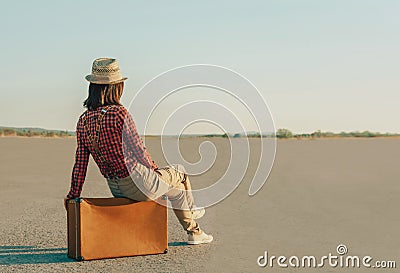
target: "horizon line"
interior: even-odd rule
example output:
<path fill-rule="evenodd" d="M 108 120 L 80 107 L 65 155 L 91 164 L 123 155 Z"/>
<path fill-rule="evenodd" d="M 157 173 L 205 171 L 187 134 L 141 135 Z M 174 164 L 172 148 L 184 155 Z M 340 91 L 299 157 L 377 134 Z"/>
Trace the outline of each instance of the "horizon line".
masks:
<path fill-rule="evenodd" d="M 269 136 L 274 132 L 266 132 L 248 131 L 243 132 L 233 132 L 235 133 L 227 132 L 223 133 L 219 132 L 198 133 L 176 134 L 144 134 L 144 136 L 164 136 L 168 137 L 187 136 L 223 136 L 228 134 L 229 136 L 240 135 L 242 136 L 247 135 L 251 136 L 255 134 L 259 134 L 263 136 Z M 348 133 L 365 133 L 367 132 L 377 134 L 382 134 L 399 135 L 400 132 L 391 132 L 387 131 L 385 132 L 365 130 L 345 131 L 344 130 L 338 131 L 323 131 L 319 129 L 309 133 L 307 132 L 301 132 L 299 133 L 293 132 L 289 129 L 285 128 L 278 128 L 274 133 L 277 134 L 279 130 L 287 130 L 294 135 L 309 135 L 317 133 L 331 133 L 335 134 Z M 0 126 L 0 130 L 6 129 L 19 130 L 33 130 L 37 132 L 65 132 L 68 134 L 74 134 L 74 136 L 76 132 L 74 129 L 73 131 L 64 129 L 48 129 L 40 127 L 22 127 L 4 126 Z"/>

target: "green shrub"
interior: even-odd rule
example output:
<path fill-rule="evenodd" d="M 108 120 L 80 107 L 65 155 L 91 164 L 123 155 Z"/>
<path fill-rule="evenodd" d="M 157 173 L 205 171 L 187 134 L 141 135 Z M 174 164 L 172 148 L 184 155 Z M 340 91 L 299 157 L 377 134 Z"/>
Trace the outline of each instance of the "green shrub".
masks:
<path fill-rule="evenodd" d="M 16 134 L 15 130 L 7 128 L 5 128 L 3 132 L 4 136 L 12 136 L 16 135 Z"/>
<path fill-rule="evenodd" d="M 293 137 L 293 133 L 290 130 L 286 129 L 278 129 L 276 133 L 276 137 L 279 138 L 291 138 Z"/>
<path fill-rule="evenodd" d="M 51 131 L 46 131 L 44 135 L 44 136 L 49 137 L 54 137 L 55 136 L 55 132 Z"/>

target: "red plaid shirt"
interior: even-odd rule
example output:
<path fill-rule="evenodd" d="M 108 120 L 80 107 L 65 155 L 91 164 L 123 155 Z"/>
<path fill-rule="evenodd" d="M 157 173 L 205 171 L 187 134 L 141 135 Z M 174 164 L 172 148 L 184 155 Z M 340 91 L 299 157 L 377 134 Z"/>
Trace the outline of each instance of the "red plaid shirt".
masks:
<path fill-rule="evenodd" d="M 77 146 L 75 160 L 71 180 L 71 188 L 66 198 L 75 198 L 80 196 L 86 175 L 89 156 L 91 154 L 104 177 L 116 176 L 123 178 L 128 176 L 138 162 L 152 169 L 156 169 L 157 167 L 144 145 L 142 140 L 137 131 L 133 120 L 127 109 L 122 106 L 111 106 L 105 114 L 101 122 L 101 128 L 98 141 L 99 149 L 101 154 L 107 162 L 108 167 L 104 165 L 101 160 L 93 149 L 91 144 L 85 131 L 84 120 L 86 120 L 90 134 L 94 137 L 96 134 L 96 129 L 97 121 L 101 111 L 105 107 L 103 106 L 91 111 L 87 111 L 81 115 L 78 121 L 76 130 Z M 124 128 L 124 121 L 125 123 L 125 131 Z"/>

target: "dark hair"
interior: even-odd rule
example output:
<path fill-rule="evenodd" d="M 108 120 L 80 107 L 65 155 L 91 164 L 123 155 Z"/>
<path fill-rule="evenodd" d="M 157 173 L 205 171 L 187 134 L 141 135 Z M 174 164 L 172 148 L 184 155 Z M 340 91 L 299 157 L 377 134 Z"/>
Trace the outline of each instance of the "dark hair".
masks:
<path fill-rule="evenodd" d="M 90 83 L 89 88 L 88 94 L 88 98 L 83 102 L 83 106 L 90 110 L 94 110 L 101 106 L 112 105 L 121 105 L 120 101 L 123 91 L 124 85 L 124 81 L 119 83 L 111 84 L 100 84 Z"/>

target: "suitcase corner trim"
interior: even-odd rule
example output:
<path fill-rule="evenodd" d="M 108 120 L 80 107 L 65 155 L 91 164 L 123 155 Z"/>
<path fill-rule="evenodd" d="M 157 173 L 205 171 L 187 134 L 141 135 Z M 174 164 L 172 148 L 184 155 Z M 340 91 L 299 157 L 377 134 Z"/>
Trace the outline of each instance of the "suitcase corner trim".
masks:
<path fill-rule="evenodd" d="M 67 219 L 68 218 L 67 232 L 68 238 L 68 257 L 72 258 L 78 261 L 82 261 L 85 259 L 81 255 L 81 246 L 80 242 L 81 238 L 81 229 L 80 224 L 81 220 L 80 209 L 80 203 L 82 202 L 82 198 L 68 199 Z"/>

